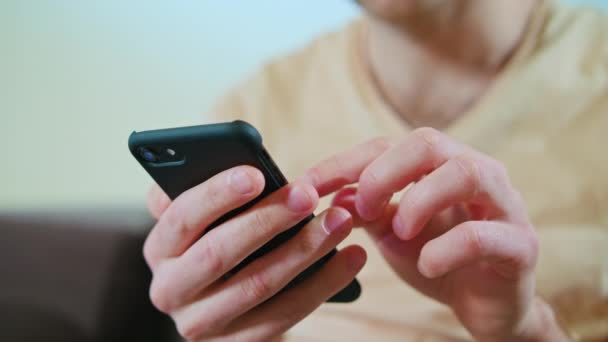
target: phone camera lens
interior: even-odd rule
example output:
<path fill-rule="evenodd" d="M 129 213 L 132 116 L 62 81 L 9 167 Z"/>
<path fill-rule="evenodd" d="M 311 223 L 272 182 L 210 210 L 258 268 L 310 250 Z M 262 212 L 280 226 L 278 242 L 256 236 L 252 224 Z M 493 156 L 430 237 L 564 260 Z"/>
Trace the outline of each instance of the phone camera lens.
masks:
<path fill-rule="evenodd" d="M 154 152 L 147 148 L 140 148 L 139 151 L 140 156 L 146 161 L 150 162 L 154 162 L 159 160 L 158 156 Z"/>

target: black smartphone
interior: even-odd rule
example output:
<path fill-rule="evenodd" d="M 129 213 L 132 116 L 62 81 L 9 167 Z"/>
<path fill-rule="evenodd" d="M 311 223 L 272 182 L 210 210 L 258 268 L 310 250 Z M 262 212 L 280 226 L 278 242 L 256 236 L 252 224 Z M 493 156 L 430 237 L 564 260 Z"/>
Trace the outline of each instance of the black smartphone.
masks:
<path fill-rule="evenodd" d="M 224 123 L 138 132 L 130 134 L 128 146 L 132 154 L 143 167 L 171 199 L 175 199 L 183 192 L 205 181 L 223 171 L 241 165 L 249 165 L 257 168 L 264 174 L 266 185 L 261 195 L 245 205 L 226 214 L 211 225 L 206 232 L 249 208 L 262 199 L 288 183 L 286 179 L 274 162 L 262 144 L 262 138 L 256 128 L 242 120 Z M 228 276 L 235 273 L 255 259 L 267 253 L 297 234 L 315 215 L 311 215 L 295 226 L 279 234 L 229 272 Z M 352 302 L 360 296 L 361 290 L 360 283 L 355 279 L 346 287 L 327 301 L 332 302 Z M 288 288 L 316 271 L 336 253 L 334 249 L 304 271 L 285 287 Z"/>

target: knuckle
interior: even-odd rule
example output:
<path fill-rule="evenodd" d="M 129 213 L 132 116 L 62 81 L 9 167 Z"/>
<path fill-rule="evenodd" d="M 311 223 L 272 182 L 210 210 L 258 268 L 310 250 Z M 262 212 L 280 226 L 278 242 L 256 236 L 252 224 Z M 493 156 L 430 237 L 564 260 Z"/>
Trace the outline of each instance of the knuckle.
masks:
<path fill-rule="evenodd" d="M 200 256 L 202 263 L 211 275 L 212 276 L 217 276 L 222 274 L 224 270 L 224 262 L 218 250 L 219 248 L 217 244 L 215 245 L 210 244 L 208 239 L 202 239 L 201 242 L 201 251 Z"/>
<path fill-rule="evenodd" d="M 274 228 L 272 224 L 272 221 L 269 214 L 266 210 L 260 209 L 262 210 L 255 210 L 252 214 L 252 224 L 255 230 L 258 232 L 259 236 L 265 236 L 274 235 Z"/>
<path fill-rule="evenodd" d="M 320 181 L 323 177 L 322 175 L 323 173 L 320 166 L 313 166 L 307 170 L 305 176 L 311 181 L 314 186 L 317 186 L 320 182 Z"/>
<path fill-rule="evenodd" d="M 430 127 L 421 127 L 414 130 L 412 134 L 414 135 L 415 139 L 426 146 L 427 149 L 431 151 L 435 151 L 440 140 L 442 133 L 435 129 Z"/>
<path fill-rule="evenodd" d="M 510 188 L 510 183 L 507 166 L 502 162 L 498 160 L 487 157 L 486 164 L 490 174 L 489 174 L 492 179 L 494 183 L 504 188 Z"/>
<path fill-rule="evenodd" d="M 431 273 L 434 274 L 439 270 L 440 266 L 436 258 L 434 258 L 432 254 L 430 256 L 429 251 L 429 245 L 427 242 L 422 248 L 420 254 L 420 259 L 423 263 L 425 269 Z"/>
<path fill-rule="evenodd" d="M 481 185 L 481 170 L 479 164 L 477 160 L 471 156 L 466 154 L 464 155 L 459 155 L 453 159 L 456 164 L 463 172 L 466 181 L 469 187 L 471 187 L 475 189 L 474 193 L 477 194 L 479 189 Z"/>
<path fill-rule="evenodd" d="M 400 200 L 396 214 L 402 215 L 402 217 L 406 217 L 412 214 L 409 213 L 419 213 L 423 210 L 422 206 L 422 202 L 424 199 L 425 194 L 420 191 L 416 183 L 413 187 L 404 194 L 402 196 Z"/>
<path fill-rule="evenodd" d="M 187 235 L 190 229 L 189 225 L 184 218 L 185 218 L 184 207 L 180 203 L 176 203 L 165 212 L 162 218 L 165 224 L 172 232 L 178 236 L 182 236 Z"/>
<path fill-rule="evenodd" d="M 494 172 L 497 175 L 503 177 L 507 177 L 508 174 L 507 167 L 504 163 L 499 160 L 493 158 L 487 157 L 487 162 L 489 166 Z"/>
<path fill-rule="evenodd" d="M 229 322 L 225 322 L 222 317 L 218 312 L 204 308 L 198 308 L 202 310 L 198 313 L 191 311 L 182 310 L 172 315 L 177 332 L 187 341 L 200 341 L 201 339 L 206 341 L 210 338 L 217 336 L 224 330 Z"/>
<path fill-rule="evenodd" d="M 502 162 L 498 160 L 490 158 L 490 162 L 497 175 L 506 179 L 508 178 L 508 170 L 505 164 Z"/>
<path fill-rule="evenodd" d="M 207 183 L 204 193 L 200 194 L 202 198 L 204 198 L 207 206 L 214 208 L 222 208 L 222 197 L 226 192 L 226 188 L 231 189 L 230 194 L 235 193 L 231 187 L 224 186 L 229 182 L 222 182 L 218 180 L 215 181 Z"/>
<path fill-rule="evenodd" d="M 175 323 L 177 332 L 185 339 L 188 341 L 193 341 L 199 339 L 205 335 L 205 330 L 200 322 L 196 322 L 180 320 L 177 320 Z"/>
<path fill-rule="evenodd" d="M 505 186 L 510 187 L 511 183 L 508 169 L 506 165 L 502 162 L 500 161 L 494 160 L 494 165 L 498 179 Z"/>
<path fill-rule="evenodd" d="M 421 149 L 421 153 L 424 154 L 429 163 L 431 164 L 433 169 L 437 168 L 442 163 L 440 150 L 440 146 L 443 134 L 435 129 L 428 127 L 423 127 L 415 130 L 412 132 L 414 145 Z"/>
<path fill-rule="evenodd" d="M 473 255 L 482 256 L 486 256 L 486 247 L 482 235 L 478 226 L 474 224 L 467 224 L 465 227 L 465 232 L 466 246 Z"/>
<path fill-rule="evenodd" d="M 392 141 L 390 138 L 386 137 L 378 137 L 371 139 L 368 143 L 376 152 L 382 152 L 387 150 L 393 146 Z"/>
<path fill-rule="evenodd" d="M 527 234 L 525 234 L 526 246 L 528 251 L 527 256 L 524 260 L 524 265 L 530 267 L 535 266 L 537 262 L 540 249 L 540 242 L 537 234 L 535 230 L 532 228 L 527 230 Z"/>
<path fill-rule="evenodd" d="M 361 175 L 360 184 L 363 188 L 374 189 L 380 186 L 383 178 L 378 167 L 373 166 L 366 169 Z"/>
<path fill-rule="evenodd" d="M 143 246 L 142 251 L 144 259 L 150 268 L 151 269 L 153 268 L 154 260 L 154 247 L 152 242 L 151 241 L 150 234 L 146 239 Z"/>
<path fill-rule="evenodd" d="M 241 289 L 244 296 L 248 301 L 257 303 L 263 301 L 272 294 L 272 288 L 271 286 L 261 273 L 254 273 L 249 276 L 242 282 Z"/>
<path fill-rule="evenodd" d="M 344 159 L 341 155 L 337 155 L 329 158 L 325 162 L 326 170 L 333 176 L 341 173 L 348 168 L 344 167 L 345 163 Z M 317 179 L 322 179 L 328 176 L 319 169 L 317 169 Z M 317 184 L 319 183 L 314 183 Z"/>
<path fill-rule="evenodd" d="M 294 254 L 307 256 L 310 255 L 318 250 L 321 244 L 312 237 L 310 236 L 302 236 L 302 238 L 297 239 L 295 246 Z M 327 237 L 327 234 L 322 234 Z"/>
<path fill-rule="evenodd" d="M 164 313 L 169 313 L 172 309 L 168 287 L 165 281 L 158 277 L 154 277 L 150 287 L 149 296 L 152 303 L 158 310 Z"/>

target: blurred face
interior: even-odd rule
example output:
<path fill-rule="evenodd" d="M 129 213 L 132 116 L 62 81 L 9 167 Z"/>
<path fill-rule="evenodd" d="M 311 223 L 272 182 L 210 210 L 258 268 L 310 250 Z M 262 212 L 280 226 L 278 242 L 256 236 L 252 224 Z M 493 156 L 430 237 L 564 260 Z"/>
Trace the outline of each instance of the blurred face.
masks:
<path fill-rule="evenodd" d="M 368 12 L 374 16 L 389 21 L 394 21 L 398 22 L 408 18 L 432 13 L 438 10 L 438 8 L 453 1 L 462 1 L 460 0 L 358 0 L 358 3 Z"/>

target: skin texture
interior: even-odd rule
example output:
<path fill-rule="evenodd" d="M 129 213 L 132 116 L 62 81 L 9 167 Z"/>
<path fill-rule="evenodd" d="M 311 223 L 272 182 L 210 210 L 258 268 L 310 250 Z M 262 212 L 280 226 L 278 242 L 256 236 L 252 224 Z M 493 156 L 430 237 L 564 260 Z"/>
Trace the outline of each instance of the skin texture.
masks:
<path fill-rule="evenodd" d="M 273 296 L 301 272 L 331 250 L 348 235 L 352 227 L 352 216 L 343 208 L 330 208 L 317 217 L 292 239 L 266 255 L 256 260 L 230 278 L 224 279 L 224 275 L 245 258 L 279 233 L 291 227 L 314 211 L 318 201 L 318 194 L 313 187 L 305 183 L 290 184 L 266 198 L 248 211 L 221 225 L 199 238 L 209 225 L 224 214 L 253 199 L 262 192 L 265 180 L 259 171 L 248 166 L 241 166 L 221 173 L 184 193 L 172 202 L 157 188 L 152 189 L 149 196 L 149 209 L 158 221 L 145 242 L 144 256 L 153 273 L 150 295 L 153 305 L 173 318 L 180 334 L 189 341 L 208 340 L 232 340 L 265 341 L 280 335 L 349 283 L 364 265 L 366 256 L 361 247 L 349 246 L 339 251 L 321 270 L 289 290 Z"/>
<path fill-rule="evenodd" d="M 566 340 L 556 323 L 549 307 L 534 296 L 535 287 L 534 272 L 539 248 L 536 233 L 529 221 L 521 195 L 511 186 L 506 170 L 499 162 L 464 145 L 431 128 L 421 128 L 399 141 L 393 142 L 386 139 L 376 139 L 332 157 L 311 168 L 301 180 L 315 186 L 321 196 L 337 192 L 332 204 L 347 208 L 353 215 L 357 226 L 365 227 L 392 268 L 407 283 L 426 295 L 451 307 L 463 324 L 477 340 L 500 341 L 528 340 L 535 341 L 553 341 Z M 389 202 L 393 194 L 407 189 L 396 202 Z M 358 188 L 346 187 L 357 182 Z"/>
<path fill-rule="evenodd" d="M 360 38 L 360 56 L 369 67 L 369 71 L 385 101 L 407 122 L 416 127 L 429 126 L 440 129 L 448 126 L 473 105 L 486 91 L 511 57 L 522 39 L 532 12 L 539 2 L 535 0 L 461 0 L 457 1 L 437 0 L 362 0 L 361 3 L 368 13 L 365 32 Z"/>
<path fill-rule="evenodd" d="M 511 185 L 504 167 L 498 162 L 432 129 L 422 128 L 396 142 L 378 138 L 330 158 L 311 168 L 302 178 L 263 200 L 255 207 L 198 238 L 215 219 L 256 197 L 264 187 L 262 173 L 246 166 L 228 170 L 190 190 L 172 202 L 155 186 L 149 194 L 148 206 L 158 221 L 145 243 L 144 255 L 154 275 L 149 295 L 157 308 L 172 316 L 180 333 L 189 341 L 210 340 L 266 341 L 282 334 L 350 282 L 365 263 L 365 252 L 358 246 L 345 247 L 316 274 L 290 290 L 273 297 L 289 281 L 345 238 L 353 225 L 365 227 L 390 265 L 405 282 L 424 294 L 451 307 L 466 328 L 480 341 L 558 341 L 567 339 L 557 325 L 549 306 L 535 296 L 534 272 L 539 243 L 520 195 Z M 361 53 L 387 102 L 412 126 L 446 127 L 469 107 L 488 88 L 519 42 L 536 1 L 488 0 L 360 0 L 370 15 L 368 35 L 363 39 Z M 227 279 L 221 276 L 274 236 L 313 212 L 320 196 L 335 194 L 334 204 L 305 227 L 295 238 Z M 397 203 L 388 202 L 394 193 L 407 189 Z"/>

